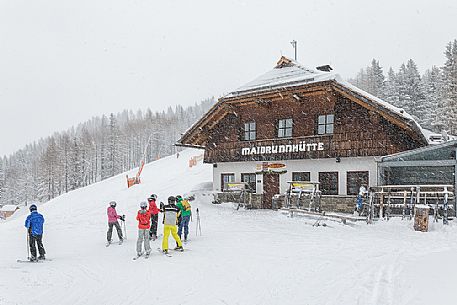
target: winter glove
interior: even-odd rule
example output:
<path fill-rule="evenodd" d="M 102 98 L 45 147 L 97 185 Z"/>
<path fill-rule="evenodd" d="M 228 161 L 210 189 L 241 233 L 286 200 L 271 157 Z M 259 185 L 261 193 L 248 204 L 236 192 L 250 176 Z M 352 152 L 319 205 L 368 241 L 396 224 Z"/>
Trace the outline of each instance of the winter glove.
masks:
<path fill-rule="evenodd" d="M 121 215 L 123 216 L 119 216 L 121 217 L 119 218 L 121 221 L 125 221 L 125 215 Z"/>

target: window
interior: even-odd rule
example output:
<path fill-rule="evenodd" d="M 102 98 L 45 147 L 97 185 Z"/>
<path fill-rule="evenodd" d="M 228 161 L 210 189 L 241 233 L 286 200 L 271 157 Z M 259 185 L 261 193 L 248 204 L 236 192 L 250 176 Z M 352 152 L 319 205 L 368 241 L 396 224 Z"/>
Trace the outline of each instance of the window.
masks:
<path fill-rule="evenodd" d="M 235 180 L 235 175 L 232 173 L 228 174 L 221 174 L 221 190 L 224 191 L 228 188 L 227 187 L 226 184 L 230 182 L 234 182 Z"/>
<path fill-rule="evenodd" d="M 319 188 L 321 191 L 323 195 L 338 195 L 338 172 L 319 172 L 319 181 L 320 183 Z"/>
<path fill-rule="evenodd" d="M 283 119 L 279 120 L 278 125 L 278 137 L 292 137 L 292 129 L 293 121 L 290 117 L 289 119 Z"/>
<path fill-rule="evenodd" d="M 334 116 L 333 114 L 330 114 L 326 115 L 319 115 L 318 118 L 318 133 L 319 135 L 328 134 L 333 134 L 334 128 Z"/>
<path fill-rule="evenodd" d="M 255 192 L 256 190 L 256 174 L 254 173 L 242 173 L 241 176 L 241 181 L 247 183 L 249 186 L 251 190 L 251 191 Z"/>
<path fill-rule="evenodd" d="M 362 185 L 366 187 L 368 186 L 369 176 L 369 175 L 368 171 L 355 171 L 351 172 L 347 172 L 347 195 L 356 195 L 359 193 L 359 189 Z"/>
<path fill-rule="evenodd" d="M 255 140 L 256 138 L 256 123 L 254 122 L 249 122 L 244 124 L 244 140 L 247 141 Z"/>
<path fill-rule="evenodd" d="M 310 172 L 292 172 L 292 181 L 310 181 Z"/>

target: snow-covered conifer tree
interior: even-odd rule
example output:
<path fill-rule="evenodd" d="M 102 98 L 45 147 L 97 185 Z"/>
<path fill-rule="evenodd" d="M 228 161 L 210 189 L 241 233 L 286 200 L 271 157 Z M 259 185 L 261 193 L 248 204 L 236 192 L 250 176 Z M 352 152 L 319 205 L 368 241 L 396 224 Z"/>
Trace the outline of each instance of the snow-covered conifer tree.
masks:
<path fill-rule="evenodd" d="M 442 68 L 443 72 L 443 107 L 444 111 L 447 115 L 445 120 L 450 133 L 453 134 L 457 134 L 457 39 L 452 42 L 449 42 L 447 46 L 445 51 L 446 61 Z"/>

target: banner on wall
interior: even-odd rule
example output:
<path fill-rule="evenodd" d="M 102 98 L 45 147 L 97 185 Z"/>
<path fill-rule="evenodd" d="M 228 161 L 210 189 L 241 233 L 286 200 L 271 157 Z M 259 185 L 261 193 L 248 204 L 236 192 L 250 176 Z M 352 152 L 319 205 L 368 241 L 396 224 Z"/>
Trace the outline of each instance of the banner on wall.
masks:
<path fill-rule="evenodd" d="M 286 164 L 278 162 L 263 162 L 259 164 L 256 164 L 256 171 L 258 172 L 262 172 L 281 173 L 285 173 L 286 171 Z"/>
<path fill-rule="evenodd" d="M 192 168 L 193 166 L 197 166 L 198 164 L 198 162 L 202 161 L 204 157 L 204 154 L 200 154 L 202 155 L 193 156 L 189 161 L 189 167 Z"/>

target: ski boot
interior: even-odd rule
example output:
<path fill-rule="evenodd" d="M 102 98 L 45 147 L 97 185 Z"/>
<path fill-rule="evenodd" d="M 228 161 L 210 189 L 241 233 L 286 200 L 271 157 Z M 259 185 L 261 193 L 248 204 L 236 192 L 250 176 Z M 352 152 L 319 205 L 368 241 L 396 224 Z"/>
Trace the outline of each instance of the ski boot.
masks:
<path fill-rule="evenodd" d="M 163 251 L 162 249 L 162 253 L 166 255 L 169 254 L 168 249 L 164 249 Z"/>
<path fill-rule="evenodd" d="M 29 256 L 29 261 L 32 262 L 37 262 L 37 258 L 35 256 L 31 256 L 30 258 Z"/>
<path fill-rule="evenodd" d="M 44 253 L 42 256 L 41 254 L 38 258 L 38 260 L 45 260 L 46 259 Z"/>
<path fill-rule="evenodd" d="M 120 239 L 118 244 L 121 245 L 122 245 L 123 241 L 123 239 Z"/>
<path fill-rule="evenodd" d="M 184 250 L 182 246 L 178 246 L 173 249 L 176 251 L 183 252 Z"/>

